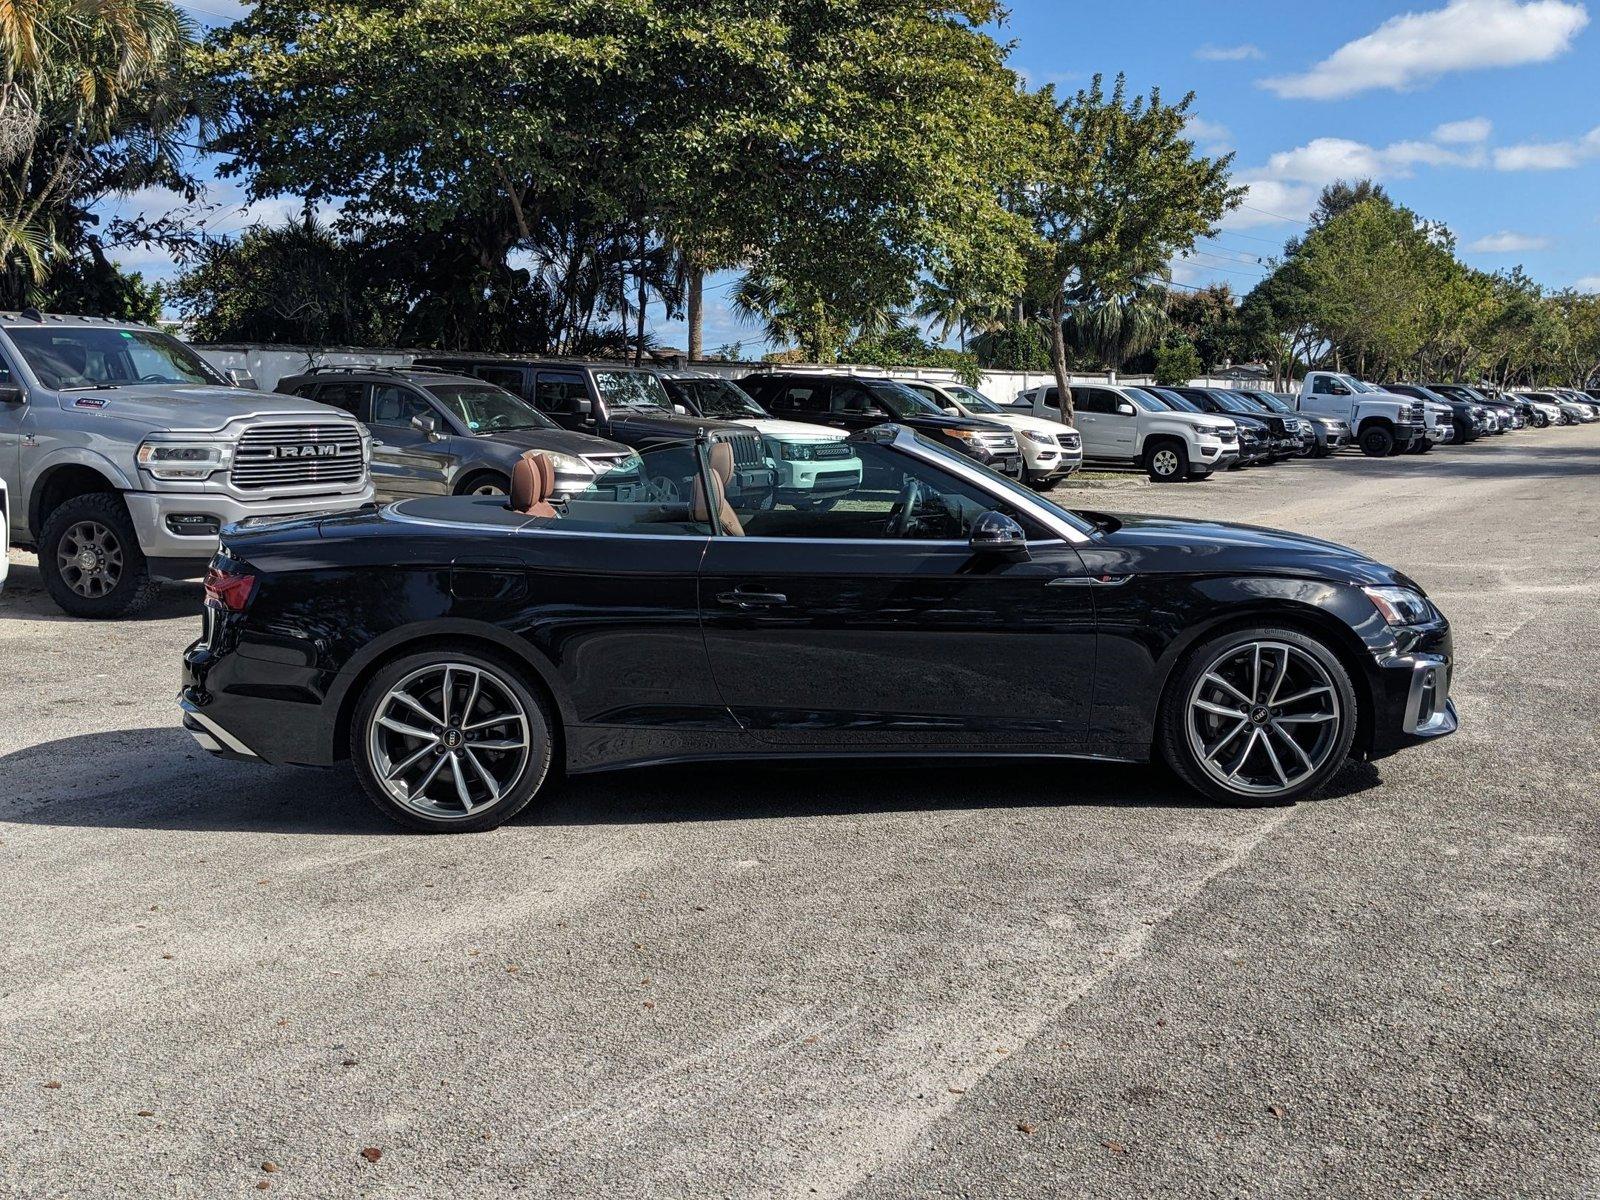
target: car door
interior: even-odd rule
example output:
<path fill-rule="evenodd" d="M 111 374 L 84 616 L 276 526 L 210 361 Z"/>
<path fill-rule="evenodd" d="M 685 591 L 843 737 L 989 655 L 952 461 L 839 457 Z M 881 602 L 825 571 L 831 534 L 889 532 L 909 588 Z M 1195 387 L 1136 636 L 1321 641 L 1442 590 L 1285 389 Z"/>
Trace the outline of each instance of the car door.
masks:
<path fill-rule="evenodd" d="M 28 505 L 21 478 L 20 466 L 21 460 L 20 450 L 29 408 L 22 390 L 24 386 L 20 377 L 10 366 L 4 354 L 0 352 L 0 386 L 19 389 L 15 399 L 0 399 L 0 477 L 6 484 L 10 495 L 11 515 L 15 524 L 18 514 L 26 514 Z M 0 541 L 0 554 L 5 554 L 5 544 Z M 1 531 L 9 540 L 9 531 Z"/>
<path fill-rule="evenodd" d="M 536 408 L 565 429 L 594 434 L 597 428 L 594 406 L 585 377 L 581 371 L 568 369 L 564 370 L 540 370 L 536 372 L 532 401 Z"/>
<path fill-rule="evenodd" d="M 1131 460 L 1135 455 L 1136 417 L 1118 412 L 1120 397 L 1108 389 L 1089 386 L 1076 387 L 1072 388 L 1075 412 L 1074 420 L 1083 440 L 1085 457 L 1115 460 Z"/>
<path fill-rule="evenodd" d="M 892 415 L 875 396 L 860 384 L 847 380 L 834 382 L 830 391 L 828 425 L 851 433 L 861 431 L 892 420 Z"/>
<path fill-rule="evenodd" d="M 831 388 L 827 380 L 817 379 L 798 380 L 757 380 L 751 394 L 769 411 L 779 418 L 839 428 L 833 421 L 830 405 Z"/>
<path fill-rule="evenodd" d="M 1074 546 L 1037 526 L 1026 557 L 974 552 L 964 531 L 978 514 L 1006 505 L 952 472 L 888 446 L 866 441 L 853 444 L 863 460 L 865 482 L 826 511 L 785 508 L 736 512 L 743 535 L 712 537 L 701 572 L 699 594 L 706 649 L 720 694 L 741 725 L 762 742 L 832 751 L 1074 750 L 1087 744 L 1092 716 L 1095 643 L 1093 590 Z M 914 528 L 895 532 L 914 481 Z M 891 476 L 900 484 L 888 489 L 873 481 Z"/>
<path fill-rule="evenodd" d="M 454 453 L 450 445 L 452 428 L 446 416 L 420 393 L 404 385 L 389 383 L 369 384 L 367 425 L 373 437 L 373 480 L 381 499 L 411 496 L 449 494 Z M 432 436 L 411 424 L 417 417 L 432 417 L 438 430 Z"/>

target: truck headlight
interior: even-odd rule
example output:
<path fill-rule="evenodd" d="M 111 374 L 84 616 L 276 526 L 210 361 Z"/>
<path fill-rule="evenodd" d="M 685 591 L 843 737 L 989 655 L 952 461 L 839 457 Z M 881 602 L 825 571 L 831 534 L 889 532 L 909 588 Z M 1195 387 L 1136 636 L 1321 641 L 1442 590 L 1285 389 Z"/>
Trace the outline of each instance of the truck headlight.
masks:
<path fill-rule="evenodd" d="M 136 458 L 138 464 L 155 478 L 161 480 L 201 480 L 226 467 L 231 460 L 232 444 L 217 442 L 174 442 L 146 441 L 137 449 Z"/>
<path fill-rule="evenodd" d="M 793 461 L 811 461 L 815 456 L 813 444 L 789 441 L 780 441 L 778 444 L 779 454 L 782 459 Z"/>
<path fill-rule="evenodd" d="M 1403 587 L 1363 587 L 1362 591 L 1372 602 L 1387 623 L 1392 626 L 1406 626 L 1428 623 L 1434 618 L 1434 610 L 1428 600 L 1418 591 Z"/>

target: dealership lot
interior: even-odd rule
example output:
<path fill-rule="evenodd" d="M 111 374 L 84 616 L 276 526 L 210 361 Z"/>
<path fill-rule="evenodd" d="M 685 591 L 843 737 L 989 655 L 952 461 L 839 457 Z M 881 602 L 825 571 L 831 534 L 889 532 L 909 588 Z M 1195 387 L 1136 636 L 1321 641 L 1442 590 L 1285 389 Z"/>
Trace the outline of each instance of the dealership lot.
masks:
<path fill-rule="evenodd" d="M 929 770 L 705 768 L 588 778 L 493 835 L 429 839 L 394 832 L 344 774 L 212 762 L 174 720 L 177 655 L 196 630 L 197 586 L 170 587 L 147 618 L 109 625 L 68 620 L 47 601 L 29 556 L 17 556 L 0 611 L 7 719 L 0 727 L 0 1006 L 9 1052 L 0 1063 L 0 1194 L 235 1195 L 446 1195 L 675 1196 L 1584 1195 L 1600 1185 L 1597 888 L 1599 711 L 1600 425 L 1519 434 L 1416 458 L 1296 462 L 1201 484 L 1154 486 L 1128 474 L 1059 490 L 1067 505 L 1250 521 L 1328 537 L 1399 565 L 1424 584 L 1456 625 L 1461 733 L 1442 744 L 1344 774 L 1329 799 L 1285 809 L 1206 808 L 1161 772 L 1070 763 Z"/>

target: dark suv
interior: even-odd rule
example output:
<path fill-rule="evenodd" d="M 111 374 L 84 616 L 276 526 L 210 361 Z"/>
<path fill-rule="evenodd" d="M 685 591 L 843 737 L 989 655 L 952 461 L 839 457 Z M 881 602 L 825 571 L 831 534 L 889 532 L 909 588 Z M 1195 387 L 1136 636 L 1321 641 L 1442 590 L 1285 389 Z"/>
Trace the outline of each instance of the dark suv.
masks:
<path fill-rule="evenodd" d="M 702 431 L 733 446 L 736 472 L 728 490 L 737 495 L 773 495 L 778 477 L 758 433 L 732 422 L 694 416 L 675 408 L 655 371 L 605 361 L 526 358 L 492 355 L 435 355 L 418 358 L 418 364 L 447 369 L 488 381 L 529 401 L 539 412 L 566 429 L 610 439 L 637 450 L 693 439 Z"/>
<path fill-rule="evenodd" d="M 939 406 L 899 382 L 882 377 L 818 373 L 774 372 L 751 375 L 740 381 L 740 386 L 775 417 L 833 428 L 850 433 L 888 422 L 898 423 L 938 443 L 962 453 L 1010 478 L 1021 478 L 1022 458 L 1014 431 L 1004 424 L 947 414 Z"/>
<path fill-rule="evenodd" d="M 528 450 L 546 451 L 556 468 L 556 495 L 581 493 L 598 476 L 611 472 L 632 458 L 632 450 L 609 440 L 562 429 L 518 397 L 479 379 L 433 368 L 319 367 L 280 379 L 275 391 L 308 398 L 344 411 L 366 425 L 372 436 L 371 474 L 380 501 L 418 495 L 507 494 L 514 463 Z"/>

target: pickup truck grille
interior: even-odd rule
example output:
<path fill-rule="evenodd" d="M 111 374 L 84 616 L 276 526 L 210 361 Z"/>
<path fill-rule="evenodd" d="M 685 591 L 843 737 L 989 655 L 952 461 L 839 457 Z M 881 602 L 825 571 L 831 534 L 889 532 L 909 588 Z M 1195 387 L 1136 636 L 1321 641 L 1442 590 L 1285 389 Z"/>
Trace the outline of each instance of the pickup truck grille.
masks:
<path fill-rule="evenodd" d="M 1239 437 L 1237 427 L 1217 430 L 1218 440 L 1224 444 L 1237 444 Z"/>
<path fill-rule="evenodd" d="M 1406 418 L 1409 422 L 1417 424 L 1424 424 L 1426 411 L 1422 403 L 1418 402 L 1408 406 L 1406 410 Z"/>
<path fill-rule="evenodd" d="M 241 490 L 262 490 L 321 485 L 333 490 L 361 482 L 366 473 L 360 429 L 349 421 L 312 424 L 261 424 L 245 430 L 236 449 L 231 474 L 232 485 Z"/>
<path fill-rule="evenodd" d="M 813 444 L 811 452 L 813 459 L 825 461 L 848 459 L 854 457 L 854 451 L 850 445 L 841 439 L 837 441 Z"/>
<path fill-rule="evenodd" d="M 759 467 L 764 465 L 764 457 L 761 438 L 756 434 L 731 434 L 719 435 L 716 440 L 727 443 L 732 447 L 736 468 L 745 467 Z"/>

